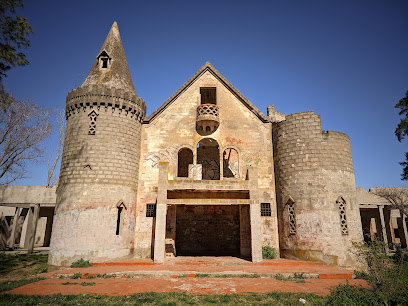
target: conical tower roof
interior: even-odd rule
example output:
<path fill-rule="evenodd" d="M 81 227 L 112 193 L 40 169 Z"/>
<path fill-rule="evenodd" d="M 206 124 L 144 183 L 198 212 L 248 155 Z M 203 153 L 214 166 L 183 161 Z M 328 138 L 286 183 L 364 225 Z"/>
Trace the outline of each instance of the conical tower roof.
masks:
<path fill-rule="evenodd" d="M 127 91 L 133 94 L 136 94 L 131 77 L 121 39 L 118 26 L 115 20 L 112 26 L 88 75 L 81 87 L 87 87 L 95 85 L 100 85 L 111 88 Z"/>

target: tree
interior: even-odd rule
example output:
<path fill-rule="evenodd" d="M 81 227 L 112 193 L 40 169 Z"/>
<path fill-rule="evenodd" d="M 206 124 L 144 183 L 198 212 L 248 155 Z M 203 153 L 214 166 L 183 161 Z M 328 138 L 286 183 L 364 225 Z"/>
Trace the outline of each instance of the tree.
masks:
<path fill-rule="evenodd" d="M 50 154 L 48 164 L 48 173 L 46 187 L 49 188 L 55 185 L 57 181 L 57 179 L 55 171 L 57 164 L 62 154 L 65 137 L 65 131 L 66 125 L 65 114 L 64 110 L 59 109 L 61 110 L 56 110 L 56 119 L 58 127 L 58 138 L 59 140 L 58 145 L 56 149 L 56 153 L 55 157 L 51 156 L 54 154 Z"/>
<path fill-rule="evenodd" d="M 20 101 L 16 99 L 10 94 L 6 92 L 2 86 L 0 86 L 0 180 L 0 185 L 4 185 L 25 177 L 25 169 L 27 161 L 34 162 L 41 156 L 43 152 L 39 145 L 40 142 L 50 135 L 52 127 L 49 121 L 50 110 L 40 107 L 29 101 Z"/>
<path fill-rule="evenodd" d="M 23 0 L 1 0 L 0 3 L 0 82 L 5 75 L 6 77 L 6 71 L 10 70 L 13 67 L 26 65 L 29 63 L 24 53 L 17 51 L 20 49 L 29 47 L 30 43 L 28 36 L 34 31 L 25 17 L 15 16 L 16 8 L 24 6 Z"/>
<path fill-rule="evenodd" d="M 395 106 L 395 108 L 400 108 L 399 115 L 402 116 L 402 117 L 395 131 L 395 135 L 397 136 L 399 142 L 401 142 L 407 135 L 408 137 L 408 90 L 405 97 L 399 100 L 399 101 Z M 405 152 L 405 161 L 400 163 L 403 167 L 403 172 L 401 175 L 401 179 L 404 180 L 408 180 L 408 152 Z"/>
<path fill-rule="evenodd" d="M 382 187 L 378 188 L 374 188 L 370 189 L 370 192 L 372 192 L 377 195 L 384 198 L 385 199 L 389 202 L 391 207 L 400 210 L 401 213 L 407 216 L 408 216 L 408 188 L 393 188 Z"/>

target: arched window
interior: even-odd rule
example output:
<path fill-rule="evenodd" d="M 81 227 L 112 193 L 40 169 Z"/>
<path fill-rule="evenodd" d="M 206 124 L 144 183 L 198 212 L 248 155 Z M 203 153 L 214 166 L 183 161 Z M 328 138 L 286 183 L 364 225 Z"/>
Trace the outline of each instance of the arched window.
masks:
<path fill-rule="evenodd" d="M 178 153 L 178 167 L 177 176 L 180 177 L 188 177 L 189 164 L 193 164 L 193 151 L 187 148 L 182 148 Z"/>
<path fill-rule="evenodd" d="M 347 235 L 348 233 L 347 221 L 346 216 L 346 212 L 345 208 L 346 202 L 340 195 L 336 201 L 337 206 L 338 204 L 340 215 L 340 219 L 341 231 L 343 235 Z"/>
<path fill-rule="evenodd" d="M 239 176 L 239 158 L 237 150 L 236 150 L 232 148 L 228 148 L 224 150 L 223 155 L 223 177 L 230 178 L 238 178 Z"/>
<path fill-rule="evenodd" d="M 205 138 L 200 141 L 197 146 L 197 164 L 202 164 L 202 180 L 220 180 L 220 163 L 219 146 L 216 140 L 209 138 Z"/>

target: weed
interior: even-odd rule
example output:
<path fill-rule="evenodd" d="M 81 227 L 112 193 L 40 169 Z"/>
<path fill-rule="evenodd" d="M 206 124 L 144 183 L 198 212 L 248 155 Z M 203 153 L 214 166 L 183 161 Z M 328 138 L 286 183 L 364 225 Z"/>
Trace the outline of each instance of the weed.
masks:
<path fill-rule="evenodd" d="M 82 258 L 72 263 L 70 267 L 73 268 L 75 268 L 88 267 L 92 265 L 90 263 L 89 260 L 85 260 Z"/>
<path fill-rule="evenodd" d="M 275 278 L 276 280 L 285 281 L 286 279 L 282 274 L 278 273 L 275 275 Z"/>
<path fill-rule="evenodd" d="M 91 286 L 95 285 L 95 282 L 82 282 L 80 283 L 79 284 L 79 285 L 84 286 Z"/>
<path fill-rule="evenodd" d="M 74 279 L 78 279 L 81 278 L 82 274 L 80 273 L 74 273 L 72 277 L 70 278 Z"/>
<path fill-rule="evenodd" d="M 304 277 L 304 273 L 294 273 L 294 274 L 293 278 L 298 279 L 304 279 L 307 277 Z"/>
<path fill-rule="evenodd" d="M 276 250 L 268 245 L 264 245 L 263 247 L 262 245 L 262 258 L 265 259 L 273 259 L 277 257 L 278 255 Z"/>
<path fill-rule="evenodd" d="M 64 279 L 65 278 L 64 275 L 60 275 L 59 278 L 60 279 Z"/>
<path fill-rule="evenodd" d="M 87 286 L 91 286 L 95 285 L 95 282 L 83 282 L 79 283 L 73 282 L 64 282 L 66 283 L 62 283 L 62 285 L 74 285 Z"/>

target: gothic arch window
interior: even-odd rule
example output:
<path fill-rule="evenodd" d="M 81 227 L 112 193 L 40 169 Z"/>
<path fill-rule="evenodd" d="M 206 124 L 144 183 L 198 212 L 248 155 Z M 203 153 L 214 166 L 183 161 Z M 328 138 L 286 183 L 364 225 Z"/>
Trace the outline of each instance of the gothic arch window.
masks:
<path fill-rule="evenodd" d="M 202 164 L 202 180 L 220 180 L 220 158 L 219 147 L 218 143 L 215 139 L 209 138 L 204 138 L 198 143 L 197 148 L 197 164 Z"/>
<path fill-rule="evenodd" d="M 99 115 L 93 110 L 88 116 L 90 120 L 89 129 L 88 134 L 91 135 L 95 135 L 96 133 L 96 122 L 97 118 Z"/>
<path fill-rule="evenodd" d="M 295 211 L 295 203 L 292 197 L 290 196 L 289 195 L 287 202 L 286 200 L 286 204 L 288 208 L 289 229 L 289 234 L 292 235 L 296 234 L 296 230 Z"/>
<path fill-rule="evenodd" d="M 226 148 L 223 153 L 223 177 L 228 178 L 239 178 L 239 157 L 238 152 L 236 149 L 230 148 Z"/>
<path fill-rule="evenodd" d="M 346 216 L 346 201 L 340 195 L 336 201 L 336 205 L 337 204 L 339 208 L 340 218 L 341 231 L 343 235 L 347 235 L 348 233 L 347 221 Z"/>
<path fill-rule="evenodd" d="M 188 148 L 182 148 L 178 153 L 178 165 L 177 176 L 180 177 L 188 177 L 189 171 L 189 165 L 194 163 L 193 162 L 193 151 Z"/>

